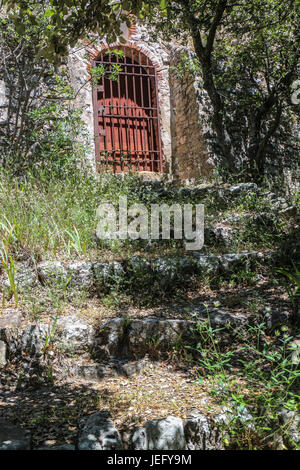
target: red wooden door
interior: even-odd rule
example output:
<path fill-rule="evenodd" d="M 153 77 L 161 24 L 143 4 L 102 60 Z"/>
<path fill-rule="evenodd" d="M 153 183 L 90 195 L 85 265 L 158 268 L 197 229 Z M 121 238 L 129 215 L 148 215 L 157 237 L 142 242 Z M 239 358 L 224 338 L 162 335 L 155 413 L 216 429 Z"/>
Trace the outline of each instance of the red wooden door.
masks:
<path fill-rule="evenodd" d="M 157 82 L 155 69 L 148 59 L 143 56 L 143 64 L 134 57 L 133 50 L 129 58 L 127 47 L 124 59 L 111 54 L 102 53 L 99 59 L 93 65 L 102 64 L 106 71 L 94 88 L 95 137 L 96 157 L 100 169 L 106 168 L 116 173 L 127 171 L 149 171 L 156 172 L 162 170 L 162 157 L 160 139 L 159 118 L 157 92 Z M 113 80 L 114 69 L 117 65 L 118 71 Z M 141 58 L 141 54 L 137 55 Z"/>

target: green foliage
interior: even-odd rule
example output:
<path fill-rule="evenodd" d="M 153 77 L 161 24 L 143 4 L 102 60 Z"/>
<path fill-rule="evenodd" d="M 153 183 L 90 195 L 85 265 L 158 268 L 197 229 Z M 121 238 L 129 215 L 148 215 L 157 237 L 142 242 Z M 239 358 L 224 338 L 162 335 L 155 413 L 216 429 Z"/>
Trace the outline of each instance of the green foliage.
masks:
<path fill-rule="evenodd" d="M 4 80 L 6 87 L 10 90 L 5 111 L 8 117 L 0 131 L 0 161 L 3 167 L 10 170 L 14 175 L 24 174 L 29 171 L 34 174 L 40 174 L 43 170 L 45 178 L 52 176 L 64 178 L 67 172 L 74 171 L 78 165 L 79 161 L 83 162 L 85 153 L 88 149 L 86 143 L 84 126 L 80 116 L 80 111 L 72 106 L 73 92 L 69 86 L 64 67 L 59 69 L 51 64 L 44 58 L 37 59 L 38 48 L 42 40 L 45 27 L 45 21 L 42 16 L 36 15 L 34 25 L 27 19 L 22 25 L 22 32 L 13 22 L 11 18 L 0 18 L 1 49 L 3 54 L 3 66 L 0 70 L 0 79 Z"/>
<path fill-rule="evenodd" d="M 9 283 L 10 289 L 10 293 L 13 295 L 16 307 L 18 306 L 19 296 L 19 291 L 18 286 L 16 282 L 15 276 L 16 272 L 14 259 L 11 254 L 11 243 L 16 242 L 20 239 L 20 226 L 16 222 L 14 218 L 13 225 L 4 215 L 3 222 L 0 222 L 0 230 L 3 236 L 2 241 L 2 245 L 0 248 L 0 261 L 3 268 L 7 275 Z M 2 302 L 4 302 L 4 293 L 3 295 Z"/>
<path fill-rule="evenodd" d="M 297 145 L 296 131 L 293 127 L 300 109 L 291 103 L 292 84 L 297 78 L 297 68 L 299 60 L 299 37 L 298 33 L 299 13 L 294 2 L 271 1 L 243 2 L 230 8 L 228 1 L 210 2 L 199 1 L 169 2 L 167 9 L 168 22 L 163 18 L 156 23 L 157 27 L 170 37 L 174 35 L 181 41 L 186 33 L 192 37 L 196 56 L 183 55 L 177 71 L 180 77 L 186 72 L 198 75 L 200 80 L 200 87 L 206 90 L 212 107 L 211 114 L 211 122 L 215 135 L 211 142 L 214 151 L 222 157 L 221 166 L 250 170 L 253 175 L 263 175 L 267 164 L 275 157 L 280 167 L 283 156 L 289 155 L 291 162 Z M 278 148 L 284 149 L 284 153 L 278 155 Z"/>
<path fill-rule="evenodd" d="M 231 360 L 234 355 L 234 351 L 221 352 L 219 344 L 221 332 L 227 329 L 226 327 L 218 328 L 213 328 L 210 321 L 209 314 L 208 315 L 208 321 L 199 322 L 196 327 L 194 333 L 196 337 L 199 341 L 195 347 L 186 346 L 187 349 L 191 349 L 199 353 L 199 363 L 202 369 L 209 373 L 220 373 L 224 374 L 226 368 L 230 368 L 230 364 Z"/>
<path fill-rule="evenodd" d="M 76 227 L 74 225 L 72 231 L 70 230 L 71 231 L 66 230 L 66 234 L 70 237 L 66 244 L 66 249 L 69 257 L 73 249 L 80 257 L 80 255 L 85 253 L 86 251 L 86 244 L 84 240 L 81 240 L 81 237 Z"/>
<path fill-rule="evenodd" d="M 180 60 L 177 66 L 171 66 L 171 71 L 176 74 L 177 77 L 181 79 L 187 74 L 194 76 L 200 75 L 201 73 L 201 67 L 198 59 L 190 54 L 185 53 L 181 53 L 180 56 Z"/>
<path fill-rule="evenodd" d="M 45 356 L 51 347 L 53 347 L 53 341 L 56 329 L 56 325 L 58 317 L 57 318 L 57 315 L 53 318 L 52 325 L 49 321 L 48 330 L 46 333 L 43 348 L 43 355 Z"/>
<path fill-rule="evenodd" d="M 85 147 L 84 143 L 85 135 L 85 128 L 80 116 L 81 112 L 80 109 L 73 109 L 66 106 L 67 101 L 72 93 L 65 81 L 62 81 L 59 77 L 55 77 L 58 85 L 54 91 L 60 94 L 61 100 L 56 100 L 50 101 L 43 106 L 37 108 L 28 114 L 29 119 L 33 122 L 33 130 L 30 132 L 29 137 L 36 148 L 26 163 L 20 161 L 22 173 L 30 169 L 32 174 L 38 175 L 43 173 L 44 177 L 63 178 L 69 173 L 80 167 L 84 163 Z M 14 161 L 15 172 L 17 162 Z M 81 135 L 82 141 L 79 140 Z"/>
<path fill-rule="evenodd" d="M 296 3 L 290 0 L 257 0 L 250 3 L 244 0 L 233 6 L 228 0 L 208 1 L 204 0 L 170 1 L 152 0 L 145 2 L 141 0 L 115 2 L 67 0 L 62 1 L 50 0 L 39 2 L 32 0 L 5 0 L 4 3 L 8 8 L 10 18 L 19 34 L 30 39 L 32 31 L 40 34 L 35 46 L 35 56 L 55 62 L 60 62 L 62 57 L 67 54 L 67 46 L 74 47 L 79 38 L 87 38 L 89 32 L 97 33 L 100 38 L 106 37 L 107 42 L 122 41 L 121 23 L 129 24 L 135 20 L 132 14 L 155 29 L 158 36 L 184 44 L 191 38 L 194 46 L 194 55 L 183 56 L 177 71 L 180 76 L 187 72 L 199 75 L 200 86 L 206 90 L 211 108 L 210 121 L 213 131 L 209 141 L 212 151 L 219 156 L 220 164 L 231 171 L 244 169 L 254 178 L 262 178 L 268 165 L 276 164 L 280 169 L 282 157 L 287 158 L 296 165 L 295 155 L 299 148 L 295 132 L 299 107 L 291 102 L 293 82 L 297 79 L 297 69 L 299 61 L 299 10 Z M 93 81 L 105 73 L 104 69 L 98 66 L 91 72 Z M 115 80 L 119 71 L 116 63 L 111 71 L 111 79 Z"/>
<path fill-rule="evenodd" d="M 14 298 L 15 304 L 17 308 L 18 306 L 19 294 L 18 290 L 18 286 L 15 279 L 15 264 L 13 258 L 9 255 L 8 246 L 3 243 L 3 248 L 0 249 L 0 259 L 2 266 L 8 277 L 10 287 L 10 291 Z"/>
<path fill-rule="evenodd" d="M 293 271 L 289 270 L 290 269 L 284 268 L 278 269 L 278 272 L 286 278 L 287 282 L 284 283 L 291 302 L 294 309 L 298 318 L 299 313 L 297 311 L 300 305 L 300 271 L 293 262 Z"/>
<path fill-rule="evenodd" d="M 227 348 L 222 342 L 227 329 L 231 329 L 230 324 L 221 328 L 212 327 L 210 320 L 198 324 L 194 332 L 195 336 L 198 341 L 195 348 L 191 348 L 198 359 L 199 365 L 199 383 L 202 384 L 204 377 L 209 377 L 211 395 L 220 403 L 227 406 L 232 410 L 234 419 L 230 421 L 230 427 L 224 427 L 239 448 L 253 449 L 258 445 L 264 448 L 275 434 L 282 435 L 287 440 L 286 430 L 282 428 L 278 420 L 278 412 L 284 408 L 290 410 L 297 410 L 299 401 L 298 389 L 300 377 L 300 372 L 292 357 L 294 349 L 294 338 L 289 332 L 287 326 L 275 331 L 275 338 L 267 337 L 264 323 L 257 324 L 248 328 L 247 332 L 236 338 L 236 343 Z M 253 430 L 249 434 L 249 420 L 244 421 L 239 418 L 245 409 L 251 413 Z"/>
<path fill-rule="evenodd" d="M 55 0 L 50 0 L 39 2 L 33 0 L 18 2 L 8 0 L 4 0 L 4 5 L 6 5 L 12 19 L 15 23 L 21 35 L 24 31 L 24 23 L 30 23 L 33 27 L 37 27 L 42 19 L 44 26 L 44 33 L 39 46 L 38 57 L 43 57 L 52 61 L 60 62 L 62 56 L 67 54 L 69 45 L 74 48 L 79 38 L 84 36 L 88 30 L 91 30 L 102 38 L 106 36 L 109 43 L 112 43 L 122 36 L 121 23 L 129 23 L 128 11 L 136 12 L 140 9 L 142 2 L 130 1 L 113 2 L 99 1 L 90 2 L 75 0 L 67 0 L 63 2 L 58 2 Z M 23 19 L 21 24 L 20 17 Z"/>
<path fill-rule="evenodd" d="M 92 85 L 94 86 L 98 83 L 99 79 L 105 76 L 110 80 L 115 81 L 119 80 L 118 79 L 119 74 L 123 68 L 117 63 L 112 63 L 109 68 L 106 64 L 98 64 L 92 67 L 90 67 L 89 71 Z M 117 59 L 124 59 L 124 52 L 119 49 L 112 49 L 114 50 L 107 49 L 105 54 L 109 54 L 113 57 L 117 57 Z"/>

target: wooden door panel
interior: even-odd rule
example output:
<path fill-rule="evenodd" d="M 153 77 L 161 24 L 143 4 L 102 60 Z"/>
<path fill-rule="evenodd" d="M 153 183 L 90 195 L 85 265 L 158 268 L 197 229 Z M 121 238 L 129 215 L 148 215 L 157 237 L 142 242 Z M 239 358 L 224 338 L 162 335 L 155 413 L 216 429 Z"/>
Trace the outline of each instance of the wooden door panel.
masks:
<path fill-rule="evenodd" d="M 104 77 L 100 79 L 97 88 L 94 92 L 95 131 L 96 155 L 97 159 L 115 172 L 128 171 L 161 171 L 162 160 L 159 130 L 159 118 L 157 98 L 156 77 L 155 67 L 148 64 L 142 66 L 131 58 L 125 57 L 124 61 L 114 60 L 110 54 L 106 56 L 102 55 L 101 60 L 95 64 L 100 63 L 105 64 L 107 71 Z M 118 63 L 121 71 L 114 82 L 110 77 L 113 63 Z"/>

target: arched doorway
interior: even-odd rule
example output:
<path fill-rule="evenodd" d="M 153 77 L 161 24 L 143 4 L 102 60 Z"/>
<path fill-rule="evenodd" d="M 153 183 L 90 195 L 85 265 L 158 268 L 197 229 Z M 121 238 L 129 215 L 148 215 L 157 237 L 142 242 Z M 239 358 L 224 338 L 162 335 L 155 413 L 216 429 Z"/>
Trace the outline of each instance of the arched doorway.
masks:
<path fill-rule="evenodd" d="M 96 161 L 99 170 L 106 169 L 116 173 L 128 171 L 146 171 L 157 172 L 162 171 L 162 157 L 160 132 L 156 69 L 146 55 L 132 48 L 125 46 L 120 46 L 116 49 L 124 52 L 121 55 L 109 50 L 103 51 L 93 63 L 94 67 L 98 65 L 104 73 L 93 88 L 93 93 Z"/>

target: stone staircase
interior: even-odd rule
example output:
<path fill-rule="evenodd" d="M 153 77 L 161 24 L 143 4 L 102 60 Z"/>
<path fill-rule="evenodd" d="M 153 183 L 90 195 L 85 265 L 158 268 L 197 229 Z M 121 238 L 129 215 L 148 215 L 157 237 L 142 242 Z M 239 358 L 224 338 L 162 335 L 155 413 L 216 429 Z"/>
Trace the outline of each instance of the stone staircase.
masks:
<path fill-rule="evenodd" d="M 5 383 L 5 376 L 11 366 L 23 377 L 28 377 L 28 387 L 33 377 L 39 381 L 39 386 L 52 390 L 45 379 L 50 370 L 55 381 L 66 383 L 77 381 L 91 389 L 113 377 L 128 378 L 143 375 L 148 366 L 169 357 L 170 352 L 180 350 L 186 346 L 195 347 L 198 341 L 197 324 L 204 321 L 219 332 L 220 347 L 239 342 L 254 319 L 248 314 L 201 303 L 188 302 L 177 310 L 170 317 L 155 315 L 128 317 L 124 315 L 96 321 L 76 315 L 61 315 L 56 320 L 25 323 L 22 313 L 16 309 L 0 315 L 0 379 Z M 93 260 L 50 260 L 34 263 L 30 260 L 16 263 L 16 281 L 21 293 L 54 286 L 72 292 L 72 289 L 83 290 L 95 295 L 118 288 L 125 291 L 144 277 L 149 285 L 156 283 L 164 292 L 197 278 L 221 276 L 228 279 L 234 275 L 238 276 L 241 270 L 259 272 L 276 260 L 276 250 L 242 250 L 238 252 L 230 251 L 235 234 L 242 231 L 242 219 L 246 217 L 254 226 L 274 223 L 271 215 L 293 211 L 286 202 L 271 193 L 261 193 L 255 184 L 248 183 L 232 186 L 200 185 L 196 187 L 180 187 L 177 182 L 164 182 L 147 176 L 136 190 L 142 199 L 163 200 L 200 202 L 208 198 L 217 205 L 227 207 L 235 200 L 257 194 L 269 201 L 273 211 L 269 213 L 231 214 L 224 218 L 221 212 L 208 214 L 204 250 L 177 255 L 156 256 L 136 255 L 111 261 Z M 81 417 L 78 423 L 78 440 L 41 446 L 31 442 L 29 434 L 7 421 L 3 422 L 4 433 L 0 431 L 0 449 L 68 449 L 124 449 L 146 450 L 223 449 L 231 445 L 224 429 L 236 415 L 229 409 L 203 412 L 198 409 L 184 419 L 175 416 L 146 420 L 143 426 L 118 429 L 106 411 L 95 412 Z M 251 414 L 246 410 L 239 418 L 249 426 L 253 426 Z M 2 273 L 0 286 L 8 288 L 9 284 L 6 275 Z"/>

